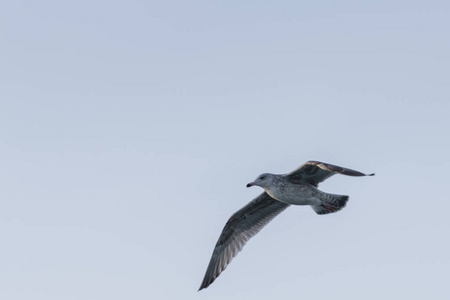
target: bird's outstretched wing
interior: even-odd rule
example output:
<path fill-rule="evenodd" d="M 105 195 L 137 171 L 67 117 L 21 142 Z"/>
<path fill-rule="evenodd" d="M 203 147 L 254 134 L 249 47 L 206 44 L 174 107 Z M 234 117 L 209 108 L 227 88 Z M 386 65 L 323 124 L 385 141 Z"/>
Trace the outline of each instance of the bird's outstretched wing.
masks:
<path fill-rule="evenodd" d="M 276 200 L 272 198 L 265 192 L 264 192 L 241 209 L 232 215 L 226 224 L 219 238 L 214 250 L 209 264 L 199 290 L 208 287 L 220 274 L 243 247 L 249 239 L 255 235 L 276 216 L 289 206 L 289 205 Z"/>
<path fill-rule="evenodd" d="M 317 161 L 309 161 L 304 164 L 293 171 L 287 174 L 286 173 L 286 178 L 293 182 L 302 183 L 308 183 L 312 185 L 317 186 L 321 182 L 325 180 L 335 174 L 339 174 L 351 176 L 373 176 L 374 173 L 370 174 L 366 174 L 350 169 L 330 164 Z"/>

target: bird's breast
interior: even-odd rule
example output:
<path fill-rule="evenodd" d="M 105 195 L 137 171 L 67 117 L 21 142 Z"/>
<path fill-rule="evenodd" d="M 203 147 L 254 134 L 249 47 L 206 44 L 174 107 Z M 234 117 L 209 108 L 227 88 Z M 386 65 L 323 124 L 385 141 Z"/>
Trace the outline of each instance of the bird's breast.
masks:
<path fill-rule="evenodd" d="M 265 190 L 271 197 L 279 201 L 283 202 L 287 204 L 300 205 L 311 205 L 314 198 L 316 189 L 308 184 L 286 184 L 281 186 L 281 185 L 271 187 Z"/>

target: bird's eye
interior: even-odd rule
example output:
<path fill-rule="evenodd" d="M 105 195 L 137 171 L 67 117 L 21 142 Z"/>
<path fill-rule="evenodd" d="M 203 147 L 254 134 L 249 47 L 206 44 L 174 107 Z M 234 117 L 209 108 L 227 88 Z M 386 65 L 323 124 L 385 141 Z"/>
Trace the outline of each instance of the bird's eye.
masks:
<path fill-rule="evenodd" d="M 260 179 L 263 180 L 265 179 L 265 176 L 261 176 Z"/>

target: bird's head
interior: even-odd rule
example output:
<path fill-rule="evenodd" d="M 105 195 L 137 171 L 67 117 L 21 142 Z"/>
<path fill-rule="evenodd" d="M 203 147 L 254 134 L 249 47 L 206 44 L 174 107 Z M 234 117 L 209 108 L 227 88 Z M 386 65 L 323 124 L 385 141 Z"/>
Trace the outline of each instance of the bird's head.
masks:
<path fill-rule="evenodd" d="M 267 187 L 271 184 L 274 177 L 274 175 L 269 173 L 265 173 L 260 175 L 254 180 L 254 181 L 247 184 L 247 187 L 250 187 L 255 185 L 263 188 Z"/>

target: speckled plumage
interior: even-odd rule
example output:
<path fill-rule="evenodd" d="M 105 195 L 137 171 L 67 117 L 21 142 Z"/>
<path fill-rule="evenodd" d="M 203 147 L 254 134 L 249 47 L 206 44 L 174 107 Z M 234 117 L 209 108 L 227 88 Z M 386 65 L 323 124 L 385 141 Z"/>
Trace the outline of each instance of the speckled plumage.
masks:
<path fill-rule="evenodd" d="M 341 174 L 351 176 L 371 176 L 375 174 L 366 174 L 346 168 L 316 161 L 309 161 L 290 173 L 279 175 L 267 173 L 262 174 L 253 182 L 249 183 L 247 187 L 255 185 L 262 187 L 265 191 L 241 209 L 232 215 L 226 224 L 217 242 L 203 280 L 199 290 L 208 287 L 220 274 L 243 247 L 249 239 L 255 235 L 276 216 L 291 205 L 311 205 L 317 214 L 325 214 L 335 212 L 343 208 L 348 200 L 348 196 L 331 194 L 320 191 L 317 187 L 319 183 L 336 174 Z"/>

